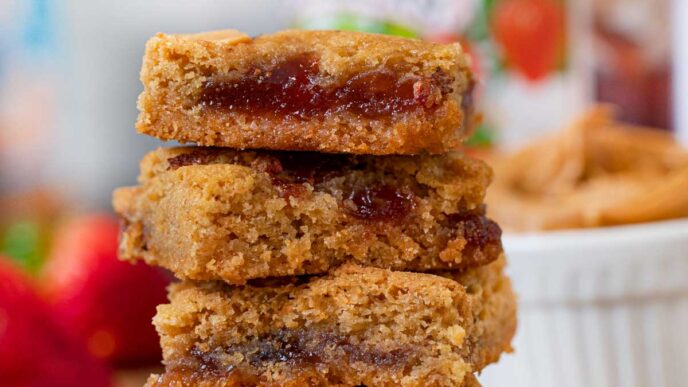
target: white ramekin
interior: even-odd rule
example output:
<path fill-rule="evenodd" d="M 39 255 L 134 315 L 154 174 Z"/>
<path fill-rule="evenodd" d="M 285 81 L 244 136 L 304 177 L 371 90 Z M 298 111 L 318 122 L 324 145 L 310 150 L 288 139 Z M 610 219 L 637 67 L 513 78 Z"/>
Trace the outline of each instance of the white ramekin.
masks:
<path fill-rule="evenodd" d="M 519 299 L 519 327 L 514 343 L 516 353 L 503 357 L 498 366 L 488 367 L 480 379 L 486 387 L 516 386 L 539 387 L 617 386 L 622 387 L 660 386 L 675 387 L 688 386 L 688 219 L 618 227 L 504 236 L 504 244 L 509 260 L 509 268 Z"/>

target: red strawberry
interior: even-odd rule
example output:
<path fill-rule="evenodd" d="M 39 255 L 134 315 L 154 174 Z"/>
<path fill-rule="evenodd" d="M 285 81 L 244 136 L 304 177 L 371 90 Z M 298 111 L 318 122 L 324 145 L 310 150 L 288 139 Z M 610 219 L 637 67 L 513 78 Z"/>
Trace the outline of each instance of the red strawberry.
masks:
<path fill-rule="evenodd" d="M 6 258 L 0 256 L 0 384 L 7 386 L 110 386 L 110 373 L 103 363 L 89 354 L 80 338 L 72 334 L 59 324 L 48 305 L 37 295 L 28 279 Z"/>
<path fill-rule="evenodd" d="M 157 305 L 166 302 L 165 288 L 169 281 L 168 276 L 156 268 L 139 263 L 135 265 L 117 260 L 118 228 L 117 220 L 105 215 L 94 215 L 75 219 L 63 226 L 57 233 L 52 253 L 45 265 L 42 274 L 48 296 L 56 311 L 66 324 L 83 337 L 91 354 L 109 360 L 119 365 L 143 364 L 159 360 L 161 352 L 157 335 L 151 323 Z"/>
<path fill-rule="evenodd" d="M 543 78 L 556 67 L 559 57 L 559 46 L 563 41 L 564 25 L 563 9 L 560 3 L 553 0 L 503 0 L 498 2 L 493 11 L 492 28 L 495 40 L 502 48 L 508 64 L 513 66 L 529 80 L 538 80 Z"/>

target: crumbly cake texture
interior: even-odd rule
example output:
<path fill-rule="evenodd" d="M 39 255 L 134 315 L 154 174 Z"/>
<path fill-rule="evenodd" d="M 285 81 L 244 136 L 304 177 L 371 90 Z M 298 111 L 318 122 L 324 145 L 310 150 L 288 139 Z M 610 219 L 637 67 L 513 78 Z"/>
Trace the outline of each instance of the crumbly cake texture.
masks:
<path fill-rule="evenodd" d="M 388 36 L 355 32 L 291 30 L 252 38 L 233 29 L 193 35 L 176 35 L 158 34 L 147 42 L 141 74 L 144 90 L 137 101 L 140 113 L 137 125 L 138 132 L 167 140 L 241 149 L 306 150 L 335 153 L 394 154 L 442 153 L 457 148 L 472 126 L 472 96 L 473 82 L 467 58 L 458 44 L 440 44 Z"/>
<path fill-rule="evenodd" d="M 443 269 L 461 270 L 491 262 L 502 252 L 501 229 L 484 215 L 483 199 L 492 171 L 482 162 L 460 154 L 413 156 L 361 156 L 287 152 L 258 152 L 211 148 L 184 147 L 157 150 L 143 158 L 139 186 L 118 189 L 113 196 L 114 208 L 123 221 L 119 255 L 123 259 L 144 259 L 147 263 L 167 268 L 181 279 L 218 280 L 239 284 L 254 278 L 324 273 L 329 269 L 348 261 L 364 265 L 400 270 L 423 271 Z"/>
<path fill-rule="evenodd" d="M 497 261 L 482 267 L 469 270 L 463 273 L 457 272 L 449 272 L 435 273 L 446 278 L 454 280 L 463 285 L 471 300 L 473 324 L 468 336 L 468 345 L 472 348 L 470 362 L 479 370 L 492 363 L 496 363 L 503 352 L 512 352 L 510 344 L 517 327 L 516 317 L 517 311 L 516 297 L 513 292 L 509 278 L 504 273 L 506 259 L 502 256 Z"/>
<path fill-rule="evenodd" d="M 514 296 L 508 279 L 502 275 L 504 260 L 500 259 L 493 263 L 461 274 L 455 272 L 439 275 L 393 271 L 347 264 L 322 277 L 285 279 L 291 283 L 279 284 L 274 280 L 267 283 L 234 286 L 219 282 L 183 282 L 170 286 L 170 304 L 160 305 L 154 323 L 160 335 L 166 369 L 164 374 L 151 376 L 149 385 L 188 385 L 331 386 L 449 386 L 476 385 L 472 374 L 498 358 L 500 353 L 511 350 L 510 343 L 516 325 Z"/>

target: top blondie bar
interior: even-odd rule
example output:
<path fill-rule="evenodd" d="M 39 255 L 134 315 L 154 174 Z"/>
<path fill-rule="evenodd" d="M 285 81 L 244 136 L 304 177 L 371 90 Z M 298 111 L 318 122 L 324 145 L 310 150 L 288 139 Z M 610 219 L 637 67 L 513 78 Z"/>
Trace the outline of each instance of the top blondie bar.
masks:
<path fill-rule="evenodd" d="M 138 131 L 164 140 L 243 149 L 304 150 L 323 152 L 382 155 L 392 154 L 442 153 L 457 148 L 470 131 L 472 120 L 472 91 L 474 82 L 469 67 L 469 60 L 458 44 L 439 44 L 417 40 L 356 32 L 290 30 L 253 38 L 233 29 L 189 35 L 158 34 L 147 42 L 141 75 L 144 90 L 137 101 L 140 112 L 137 124 Z"/>

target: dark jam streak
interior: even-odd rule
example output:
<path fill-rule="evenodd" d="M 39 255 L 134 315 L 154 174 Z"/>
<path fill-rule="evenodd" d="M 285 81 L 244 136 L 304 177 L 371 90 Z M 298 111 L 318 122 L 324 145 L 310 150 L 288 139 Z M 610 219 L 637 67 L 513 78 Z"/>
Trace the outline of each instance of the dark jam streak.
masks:
<path fill-rule="evenodd" d="M 388 367 L 403 366 L 413 357 L 414 351 L 409 347 L 402 347 L 389 351 L 383 351 L 369 346 L 352 343 L 348 336 L 332 332 L 327 332 L 308 330 L 293 330 L 283 329 L 274 332 L 264 337 L 258 338 L 241 345 L 235 345 L 219 348 L 212 352 L 204 352 L 195 347 L 188 354 L 198 363 L 198 369 L 211 375 L 225 374 L 233 371 L 234 365 L 225 365 L 224 357 L 240 352 L 252 367 L 261 368 L 270 363 L 282 363 L 287 362 L 297 365 L 302 364 L 313 365 L 344 361 L 349 363 L 362 362 L 379 367 Z M 345 355 L 344 359 L 336 358 L 341 352 Z"/>
<path fill-rule="evenodd" d="M 321 365 L 336 369 L 342 364 L 349 364 L 355 362 L 363 362 L 379 368 L 399 368 L 418 361 L 419 354 L 415 348 L 409 345 L 402 345 L 392 350 L 384 350 L 358 343 L 352 343 L 349 336 L 334 332 L 307 330 L 293 330 L 283 329 L 249 341 L 243 344 L 216 348 L 211 351 L 204 351 L 196 346 L 191 349 L 187 356 L 168 365 L 165 373 L 151 384 L 157 386 L 180 385 L 195 385 L 202 381 L 229 381 L 248 386 L 259 385 L 261 376 L 270 365 L 277 363 L 286 363 L 295 374 L 304 371 L 319 370 Z M 229 357 L 238 353 L 242 354 L 244 360 L 239 364 L 227 361 Z"/>
<path fill-rule="evenodd" d="M 413 193 L 404 191 L 388 185 L 374 187 L 366 187 L 352 191 L 348 198 L 354 207 L 347 207 L 351 215 L 362 220 L 381 221 L 391 222 L 404 220 L 416 206 Z"/>
<path fill-rule="evenodd" d="M 399 73 L 391 69 L 378 69 L 360 73 L 349 79 L 341 85 L 329 87 L 321 86 L 318 60 L 313 55 L 302 55 L 279 63 L 268 69 L 256 69 L 250 74 L 238 79 L 229 80 L 225 77 L 217 76 L 207 81 L 199 98 L 199 104 L 215 108 L 252 114 L 259 113 L 272 113 L 305 117 L 310 117 L 320 114 L 348 111 L 370 117 L 384 116 L 420 107 L 430 109 L 439 105 L 444 95 L 450 93 L 453 79 L 438 68 L 432 77 L 407 76 L 400 78 Z"/>
<path fill-rule="evenodd" d="M 250 164 L 253 168 L 266 173 L 270 176 L 272 184 L 280 189 L 283 197 L 299 197 L 307 192 L 306 183 L 314 187 L 326 180 L 343 175 L 348 170 L 361 168 L 364 164 L 352 156 L 307 152 L 263 152 Z M 360 220 L 386 222 L 397 222 L 406 219 L 416 206 L 415 195 L 407 189 L 399 188 L 389 185 L 357 187 L 346 194 L 344 207 L 348 214 Z M 183 166 L 212 163 L 216 157 L 211 150 L 197 149 L 191 152 L 182 154 L 168 159 L 168 170 L 173 170 Z"/>
<path fill-rule="evenodd" d="M 315 186 L 330 178 L 341 176 L 345 168 L 356 168 L 358 164 L 350 156 L 333 154 L 323 154 L 311 152 L 288 152 L 270 151 L 257 153 L 255 158 L 251 163 L 242 162 L 239 153 L 233 154 L 218 151 L 212 148 L 202 148 L 192 150 L 167 159 L 168 166 L 166 170 L 175 170 L 184 166 L 197 165 L 205 165 L 220 162 L 240 163 L 244 165 L 250 164 L 251 167 L 269 174 L 274 185 L 282 189 L 284 197 L 299 196 L 306 192 L 305 183 Z"/>
<path fill-rule="evenodd" d="M 350 158 L 344 155 L 324 154 L 309 152 L 300 152 L 296 153 L 290 152 L 274 152 L 267 157 L 271 159 L 272 167 L 266 171 L 273 177 L 273 182 L 300 183 L 308 183 L 314 186 L 329 178 L 340 176 L 343 172 L 345 168 L 354 164 Z"/>
<path fill-rule="evenodd" d="M 314 186 L 328 179 L 339 176 L 343 173 L 345 167 L 352 164 L 346 155 L 326 155 L 309 152 L 287 153 L 279 152 L 273 152 L 263 156 L 255 165 L 256 168 L 269 174 L 273 184 L 281 189 L 283 197 L 300 196 L 307 191 L 304 182 Z"/>
<path fill-rule="evenodd" d="M 501 244 L 501 239 L 502 231 L 498 224 L 485 216 L 483 210 L 478 212 L 470 212 L 448 215 L 448 222 L 454 227 L 461 225 L 463 231 L 463 235 L 469 246 L 480 249 L 493 244 Z"/>
<path fill-rule="evenodd" d="M 167 159 L 168 166 L 167 170 L 175 170 L 181 167 L 193 165 L 203 165 L 211 163 L 215 156 L 211 150 L 205 149 L 195 149 L 191 151 Z"/>

